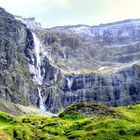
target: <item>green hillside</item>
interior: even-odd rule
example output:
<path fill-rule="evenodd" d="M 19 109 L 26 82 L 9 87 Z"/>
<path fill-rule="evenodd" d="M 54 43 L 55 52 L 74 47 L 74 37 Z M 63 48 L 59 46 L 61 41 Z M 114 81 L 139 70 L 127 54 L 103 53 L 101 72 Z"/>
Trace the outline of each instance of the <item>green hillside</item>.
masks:
<path fill-rule="evenodd" d="M 128 106 L 127 107 L 111 108 L 101 105 L 90 103 L 83 103 L 79 104 L 76 104 L 69 107 L 63 112 L 56 116 L 49 117 L 45 116 L 25 116 L 13 117 L 5 113 L 1 112 L 0 115 L 0 140 L 66 140 L 70 139 L 81 140 L 134 140 L 140 140 L 140 105 Z"/>

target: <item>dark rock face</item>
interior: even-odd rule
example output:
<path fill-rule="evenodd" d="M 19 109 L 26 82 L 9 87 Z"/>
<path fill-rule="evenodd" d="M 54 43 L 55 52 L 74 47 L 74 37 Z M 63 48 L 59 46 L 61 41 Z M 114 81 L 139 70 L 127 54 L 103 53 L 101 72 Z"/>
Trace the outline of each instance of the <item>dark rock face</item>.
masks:
<path fill-rule="evenodd" d="M 28 68 L 28 62 L 24 52 L 27 52 L 26 49 L 31 47 L 32 45 L 32 41 L 30 37 L 29 33 L 30 34 L 29 28 L 28 30 L 25 25 L 20 22 L 16 21 L 13 16 L 5 11 L 4 9 L 0 8 L 0 97 L 5 98 L 3 99 L 9 100 L 15 103 L 18 103 L 26 105 L 31 103 L 34 100 L 35 96 L 33 92 L 32 86 L 33 84 L 31 80 L 30 81 L 30 76 Z"/>
<path fill-rule="evenodd" d="M 47 58 L 44 60 L 44 64 L 43 65 L 45 69 L 45 73 L 43 81 L 44 83 L 48 83 L 53 80 L 55 80 L 55 74 L 57 70 L 56 68 L 55 68 L 51 65 L 50 64 Z"/>
<path fill-rule="evenodd" d="M 119 106 L 132 104 L 139 103 L 140 101 L 140 92 L 139 85 L 140 87 L 139 75 L 140 65 L 139 64 L 133 66 L 129 68 L 127 68 L 115 73 L 106 75 L 93 74 L 77 75 L 71 75 L 73 78 L 73 82 L 71 88 L 71 90 L 69 90 L 67 81 L 68 80 L 64 79 L 63 85 L 58 85 L 58 88 L 54 87 L 56 88 L 51 87 L 46 90 L 46 100 L 45 104 L 46 104 L 48 110 L 52 111 L 54 113 L 58 112 L 60 108 L 64 107 L 64 108 L 73 103 L 82 102 L 89 102 L 104 103 L 108 105 L 115 106 Z"/>

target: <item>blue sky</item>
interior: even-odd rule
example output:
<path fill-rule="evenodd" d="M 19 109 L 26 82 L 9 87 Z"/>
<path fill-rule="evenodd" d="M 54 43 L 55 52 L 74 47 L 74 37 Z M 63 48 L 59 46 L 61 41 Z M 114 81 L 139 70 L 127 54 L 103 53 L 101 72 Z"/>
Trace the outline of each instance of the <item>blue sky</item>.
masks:
<path fill-rule="evenodd" d="M 41 22 L 44 27 L 50 27 L 64 25 L 86 24 L 91 25 L 96 25 L 101 23 L 105 23 L 127 19 L 136 18 L 140 18 L 140 0 L 0 0 L 0 6 L 4 8 L 8 11 L 13 14 L 18 15 L 25 17 L 36 17 L 37 21 Z"/>

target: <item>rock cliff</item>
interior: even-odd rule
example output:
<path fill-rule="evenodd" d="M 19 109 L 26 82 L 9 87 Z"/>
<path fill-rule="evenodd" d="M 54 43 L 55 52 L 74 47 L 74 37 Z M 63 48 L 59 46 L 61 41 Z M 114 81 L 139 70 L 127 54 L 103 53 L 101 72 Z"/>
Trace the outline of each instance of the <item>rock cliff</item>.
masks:
<path fill-rule="evenodd" d="M 15 20 L 14 16 L 6 12 L 4 9 L 0 8 L 0 97 L 1 97 L 12 102 L 27 105 L 31 104 L 31 102 L 33 103 L 34 94 L 33 89 L 33 85 L 32 81 L 30 77 L 29 71 L 27 58 L 25 54 L 25 50 L 30 47 L 32 42 L 31 38 L 31 34 L 24 24 Z"/>

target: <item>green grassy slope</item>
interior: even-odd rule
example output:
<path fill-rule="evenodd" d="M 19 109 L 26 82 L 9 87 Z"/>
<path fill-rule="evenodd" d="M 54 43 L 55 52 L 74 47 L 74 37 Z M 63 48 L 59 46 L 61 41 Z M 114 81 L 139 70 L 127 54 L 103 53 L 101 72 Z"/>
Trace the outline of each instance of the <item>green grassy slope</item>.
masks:
<path fill-rule="evenodd" d="M 58 117 L 34 116 L 22 116 L 14 118 L 4 113 L 0 112 L 0 139 L 5 140 L 66 140 L 70 139 L 81 140 L 140 140 L 140 105 L 129 106 L 116 108 L 114 109 L 100 105 L 94 104 L 84 104 L 82 103 L 77 105 L 73 105 L 67 108 L 64 112 L 60 113 Z"/>

